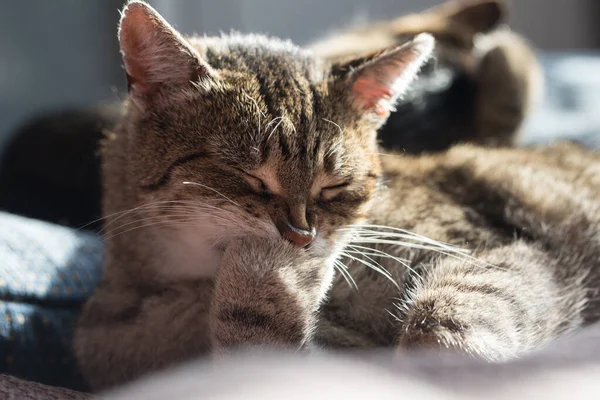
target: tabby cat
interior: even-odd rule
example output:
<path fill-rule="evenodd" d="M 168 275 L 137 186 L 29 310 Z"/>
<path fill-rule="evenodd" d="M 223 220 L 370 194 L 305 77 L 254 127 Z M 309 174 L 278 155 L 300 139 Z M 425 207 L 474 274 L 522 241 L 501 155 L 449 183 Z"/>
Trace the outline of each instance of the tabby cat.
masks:
<path fill-rule="evenodd" d="M 75 350 L 83 372 L 94 390 L 113 386 L 168 365 L 205 354 L 222 355 L 239 346 L 304 349 L 393 347 L 398 354 L 416 347 L 457 350 L 490 361 L 503 361 L 545 344 L 564 333 L 597 319 L 599 279 L 600 157 L 595 153 L 567 144 L 531 149 L 493 149 L 461 144 L 436 155 L 398 155 L 380 152 L 375 134 L 434 49 L 434 38 L 422 33 L 403 44 L 369 56 L 332 64 L 290 43 L 260 36 L 182 37 L 146 3 L 131 0 L 123 11 L 119 35 L 130 95 L 118 127 L 107 136 L 103 148 L 104 206 L 106 247 L 104 279 L 83 310 L 76 335 Z"/>

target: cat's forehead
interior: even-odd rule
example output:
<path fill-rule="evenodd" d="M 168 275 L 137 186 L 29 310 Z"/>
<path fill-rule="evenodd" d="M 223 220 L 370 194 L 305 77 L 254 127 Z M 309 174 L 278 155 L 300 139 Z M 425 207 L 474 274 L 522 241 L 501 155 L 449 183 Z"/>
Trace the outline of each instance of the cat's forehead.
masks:
<path fill-rule="evenodd" d="M 336 116 L 332 114 L 326 75 L 326 66 L 310 52 L 287 42 L 260 36 L 230 36 L 206 42 L 203 54 L 212 67 L 230 79 L 229 92 L 224 92 L 223 97 L 215 101 L 225 111 L 221 122 L 230 129 L 214 129 L 229 137 L 219 144 L 229 148 L 228 155 L 244 158 L 236 161 L 251 164 L 287 165 L 296 164 L 303 169 L 311 169 L 323 164 L 325 159 L 324 152 L 329 152 L 330 158 L 339 148 L 341 126 L 331 121 Z"/>
<path fill-rule="evenodd" d="M 243 166 L 248 169 L 266 168 L 270 169 L 302 171 L 307 174 L 322 170 L 328 173 L 334 170 L 347 151 L 342 140 L 324 126 L 317 123 L 295 124 L 291 118 L 283 117 L 271 117 L 267 115 L 261 115 L 262 121 L 258 124 L 258 118 L 251 120 L 245 130 L 232 134 L 231 137 L 238 136 L 237 140 L 229 140 L 227 146 L 223 146 L 222 150 L 226 152 L 231 163 Z M 261 129 L 260 133 L 256 132 Z"/>
<path fill-rule="evenodd" d="M 351 131 L 343 132 L 342 126 L 347 125 L 339 121 L 332 105 L 327 78 L 329 71 L 328 66 L 309 51 L 298 47 L 289 42 L 255 35 L 247 36 L 233 35 L 214 39 L 206 38 L 198 45 L 203 56 L 214 69 L 230 79 L 229 92 L 223 92 L 224 97 L 214 101 L 228 110 L 219 121 L 220 127 L 210 130 L 220 134 L 212 136 L 216 145 L 214 149 L 228 163 L 252 171 L 277 187 L 282 187 L 292 181 L 294 187 L 305 187 L 319 177 L 330 177 L 340 173 L 354 147 L 348 144 L 346 138 L 353 136 Z"/>
<path fill-rule="evenodd" d="M 233 75 L 239 79 L 234 84 L 243 94 L 242 102 L 247 101 L 249 105 L 259 104 L 266 121 L 284 117 L 295 125 L 309 123 L 318 111 L 319 106 L 318 102 L 323 100 L 323 93 L 326 89 L 325 80 L 327 69 L 323 62 L 309 51 L 294 45 L 290 42 L 254 35 L 245 36 L 234 35 L 207 42 L 204 55 L 209 63 L 216 69 Z"/>

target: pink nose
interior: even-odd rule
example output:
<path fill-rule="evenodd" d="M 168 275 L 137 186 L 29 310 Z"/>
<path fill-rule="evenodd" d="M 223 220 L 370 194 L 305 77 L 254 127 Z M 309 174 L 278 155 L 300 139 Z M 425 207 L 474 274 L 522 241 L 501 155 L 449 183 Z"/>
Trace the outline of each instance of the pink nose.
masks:
<path fill-rule="evenodd" d="M 283 237 L 296 245 L 300 247 L 305 247 L 314 241 L 316 235 L 316 231 L 313 227 L 310 231 L 298 229 L 289 224 L 286 224 L 285 229 L 283 229 L 281 233 Z"/>

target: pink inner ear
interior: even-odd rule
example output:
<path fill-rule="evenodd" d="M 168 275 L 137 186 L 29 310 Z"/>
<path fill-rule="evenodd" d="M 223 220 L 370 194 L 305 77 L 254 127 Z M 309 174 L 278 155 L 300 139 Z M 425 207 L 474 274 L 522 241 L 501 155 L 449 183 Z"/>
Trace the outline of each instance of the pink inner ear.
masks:
<path fill-rule="evenodd" d="M 364 110 L 370 110 L 381 117 L 385 116 L 390 112 L 380 102 L 385 99 L 389 100 L 394 96 L 390 87 L 372 81 L 368 76 L 364 78 L 360 78 L 355 81 L 353 85 L 352 91 L 354 94 L 359 107 Z"/>
<path fill-rule="evenodd" d="M 200 57 L 190 44 L 175 30 L 153 9 L 145 3 L 137 2 L 131 2 L 126 7 L 122 15 L 119 32 L 119 37 L 125 68 L 127 74 L 130 96 L 138 105 L 145 105 L 153 100 L 154 94 L 172 88 L 178 88 L 202 77 L 208 78 L 211 74 L 210 67 L 201 61 Z"/>
<path fill-rule="evenodd" d="M 148 89 L 148 86 L 143 83 L 148 80 L 152 63 L 157 57 L 152 54 L 153 50 L 152 48 L 153 44 L 151 40 L 154 31 L 160 29 L 160 23 L 148 8 L 144 5 L 133 3 L 128 6 L 124 13 L 119 30 L 119 38 L 123 55 L 124 64 L 130 85 L 135 86 L 136 89 Z"/>
<path fill-rule="evenodd" d="M 394 101 L 400 94 L 397 86 L 397 81 L 401 79 L 403 73 L 405 68 L 404 63 L 391 60 L 382 60 L 380 65 L 370 67 L 360 75 L 355 81 L 352 87 L 352 91 L 355 103 L 359 110 L 372 113 L 382 117 L 387 116 L 391 110 Z"/>
<path fill-rule="evenodd" d="M 351 89 L 352 103 L 359 112 L 372 114 L 382 117 L 387 117 L 392 110 L 396 101 L 406 90 L 417 74 L 420 68 L 432 52 L 434 43 L 433 38 L 428 35 L 419 35 L 413 40 L 397 48 L 374 57 L 354 71 L 354 81 Z"/>

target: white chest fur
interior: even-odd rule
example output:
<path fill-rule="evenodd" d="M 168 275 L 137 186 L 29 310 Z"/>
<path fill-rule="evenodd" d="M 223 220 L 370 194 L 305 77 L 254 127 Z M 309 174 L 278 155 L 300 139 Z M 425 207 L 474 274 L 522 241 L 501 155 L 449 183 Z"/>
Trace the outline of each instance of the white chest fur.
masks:
<path fill-rule="evenodd" d="M 159 239 L 162 257 L 160 265 L 155 265 L 159 273 L 165 278 L 169 280 L 189 280 L 214 277 L 219 267 L 223 251 L 219 246 L 213 244 L 211 238 L 214 233 L 214 228 L 207 226 L 182 229 L 176 232 L 163 233 Z"/>

